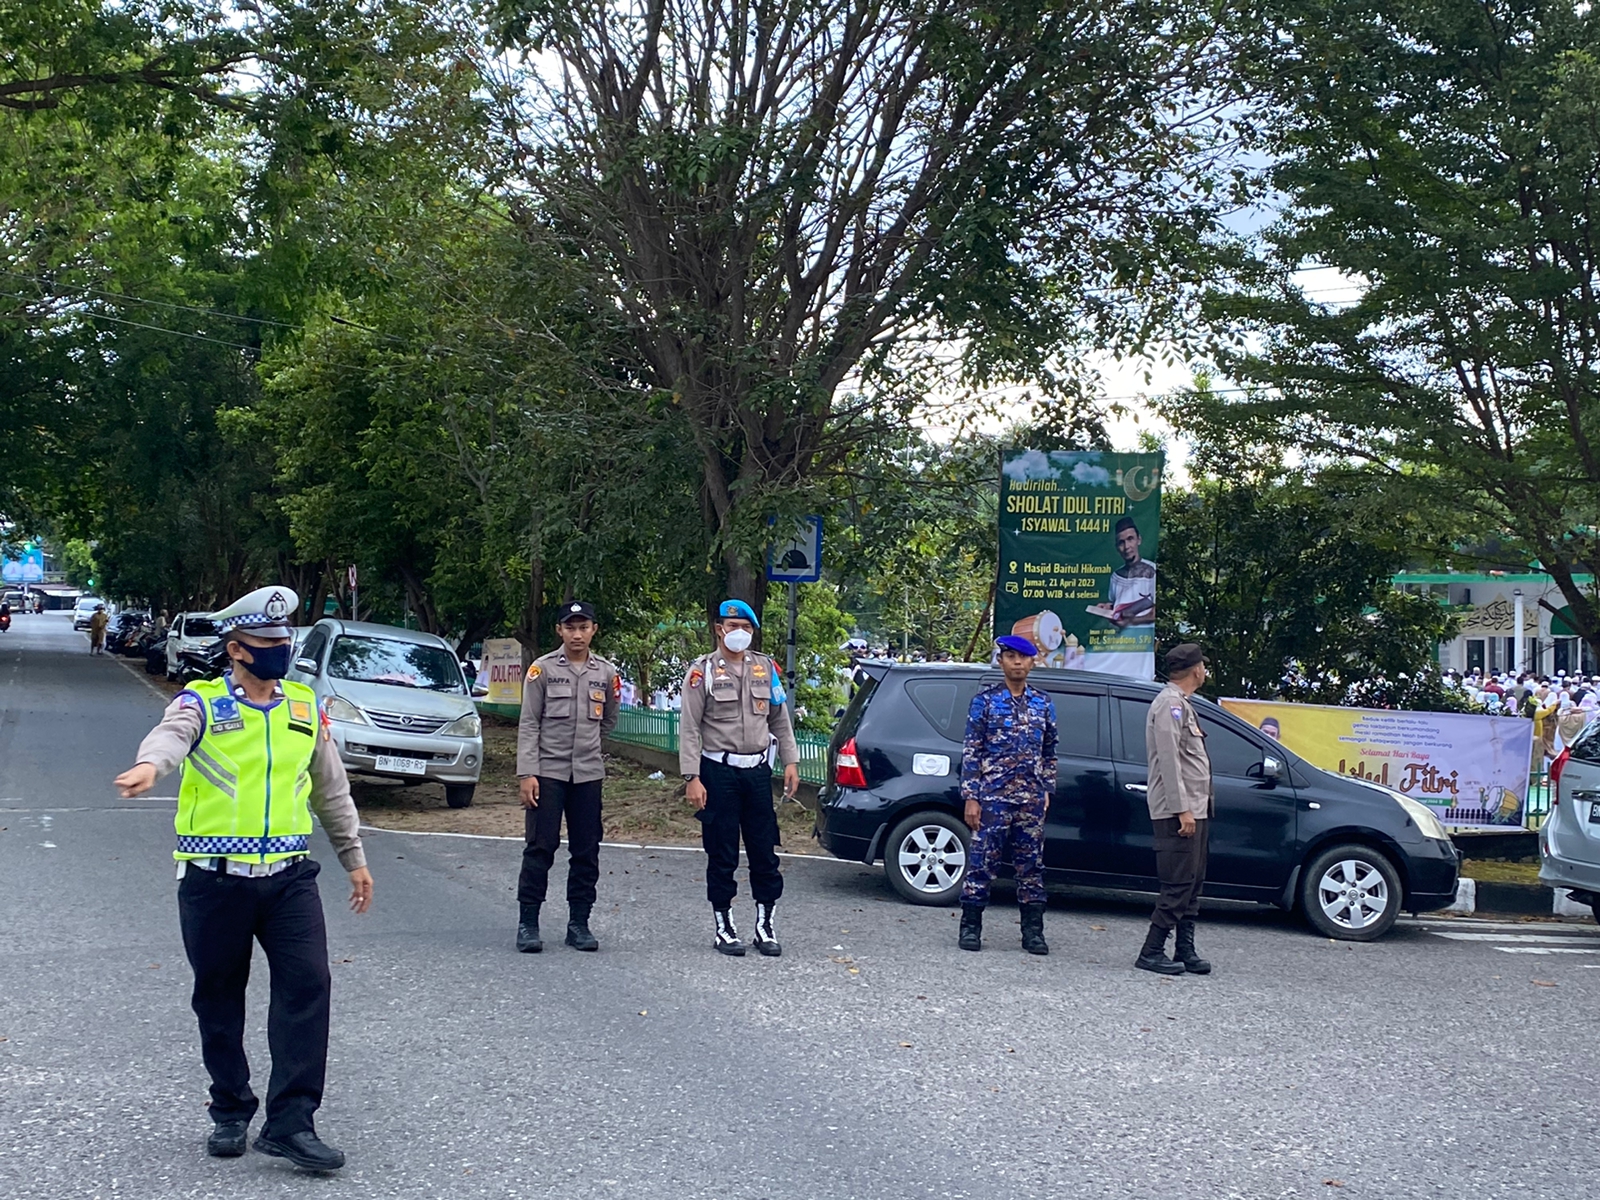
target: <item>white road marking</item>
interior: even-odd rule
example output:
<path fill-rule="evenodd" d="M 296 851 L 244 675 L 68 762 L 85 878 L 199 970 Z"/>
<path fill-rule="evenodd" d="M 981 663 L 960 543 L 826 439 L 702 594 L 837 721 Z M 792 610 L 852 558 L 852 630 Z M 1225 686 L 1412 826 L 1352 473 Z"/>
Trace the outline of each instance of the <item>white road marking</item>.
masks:
<path fill-rule="evenodd" d="M 1600 946 L 1600 936 L 1583 934 L 1566 935 L 1537 933 L 1503 934 L 1453 931 L 1449 932 L 1434 932 L 1434 936 L 1452 940 L 1483 942 L 1499 942 L 1512 941 L 1526 943 L 1570 944 L 1586 944 Z"/>
<path fill-rule="evenodd" d="M 1596 949 L 1584 949 L 1568 947 L 1533 946 L 1494 946 L 1490 949 L 1505 953 L 1513 954 L 1551 955 L 1558 954 L 1592 955 L 1600 952 Z"/>
<path fill-rule="evenodd" d="M 485 835 L 440 831 L 399 830 L 362 824 L 359 829 L 363 832 L 389 833 L 410 836 L 420 836 L 507 841 L 523 843 L 525 838 L 505 835 Z M 632 843 L 601 842 L 601 846 L 607 848 L 649 851 L 665 851 L 704 854 L 703 848 L 698 846 L 667 846 Z M 858 861 L 838 859 L 830 855 L 800 854 L 789 852 L 779 852 L 779 858 L 809 861 L 825 861 L 861 867 L 866 865 Z"/>

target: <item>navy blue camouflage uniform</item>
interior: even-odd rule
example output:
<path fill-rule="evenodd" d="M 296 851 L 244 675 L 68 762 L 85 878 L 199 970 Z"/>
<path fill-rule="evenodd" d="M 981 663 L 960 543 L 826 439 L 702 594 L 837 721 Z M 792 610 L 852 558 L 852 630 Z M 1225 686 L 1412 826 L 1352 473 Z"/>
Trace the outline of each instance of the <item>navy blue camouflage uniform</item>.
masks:
<path fill-rule="evenodd" d="M 977 801 L 982 809 L 979 827 L 972 840 L 961 900 L 962 905 L 987 905 L 992 881 L 1009 848 L 1014 868 L 1020 904 L 1044 903 L 1043 853 L 1045 809 L 1057 783 L 1057 728 L 1054 704 L 1044 692 L 1029 686 L 1016 697 L 1003 682 L 980 691 L 970 706 L 964 742 L 961 789 L 963 802 Z"/>

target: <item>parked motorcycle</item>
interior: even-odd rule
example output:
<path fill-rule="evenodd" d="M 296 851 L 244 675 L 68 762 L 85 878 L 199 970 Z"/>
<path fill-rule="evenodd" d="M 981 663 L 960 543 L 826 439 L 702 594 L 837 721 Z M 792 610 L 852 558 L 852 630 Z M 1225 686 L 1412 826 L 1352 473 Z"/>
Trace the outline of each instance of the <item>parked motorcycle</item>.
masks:
<path fill-rule="evenodd" d="M 165 673 L 167 665 L 167 649 L 168 633 L 157 634 L 152 630 L 144 640 L 145 670 L 149 675 L 160 675 Z"/>
<path fill-rule="evenodd" d="M 107 631 L 106 648 L 109 653 L 127 655 L 131 653 L 129 645 L 150 619 L 149 614 L 138 610 L 125 610 L 116 617 Z"/>
<path fill-rule="evenodd" d="M 178 680 L 185 685 L 200 680 L 214 679 L 223 674 L 227 667 L 228 659 L 225 642 L 220 640 L 202 649 L 181 651 L 178 666 Z"/>

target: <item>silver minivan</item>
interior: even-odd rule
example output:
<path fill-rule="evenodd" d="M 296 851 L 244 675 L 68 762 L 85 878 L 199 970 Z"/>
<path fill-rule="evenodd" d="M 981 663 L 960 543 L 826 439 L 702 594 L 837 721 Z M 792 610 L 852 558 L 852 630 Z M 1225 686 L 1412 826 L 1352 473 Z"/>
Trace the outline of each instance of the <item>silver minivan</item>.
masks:
<path fill-rule="evenodd" d="M 1551 765 L 1553 793 L 1550 812 L 1540 830 L 1540 881 L 1555 889 L 1568 889 L 1574 902 L 1590 905 L 1600 922 L 1600 720 L 1591 720 Z"/>
<path fill-rule="evenodd" d="M 290 677 L 313 687 L 349 774 L 418 783 L 429 781 L 443 783 L 448 806 L 462 809 L 470 804 L 480 775 L 483 755 L 481 724 L 466 676 L 450 645 L 437 635 L 373 623 L 328 618 L 314 623 L 302 642 Z"/>

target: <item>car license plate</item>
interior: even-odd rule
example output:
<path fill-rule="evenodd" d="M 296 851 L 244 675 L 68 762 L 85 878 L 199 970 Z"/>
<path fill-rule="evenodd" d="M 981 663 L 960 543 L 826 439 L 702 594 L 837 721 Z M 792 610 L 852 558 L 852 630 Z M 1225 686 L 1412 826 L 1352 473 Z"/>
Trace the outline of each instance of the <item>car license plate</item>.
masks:
<path fill-rule="evenodd" d="M 1588 823 L 1600 825 L 1600 802 L 1591 802 L 1588 818 Z"/>
<path fill-rule="evenodd" d="M 425 760 L 410 757 L 379 755 L 376 758 L 376 769 L 380 771 L 388 771 L 402 774 L 421 775 L 426 773 L 427 764 Z"/>

